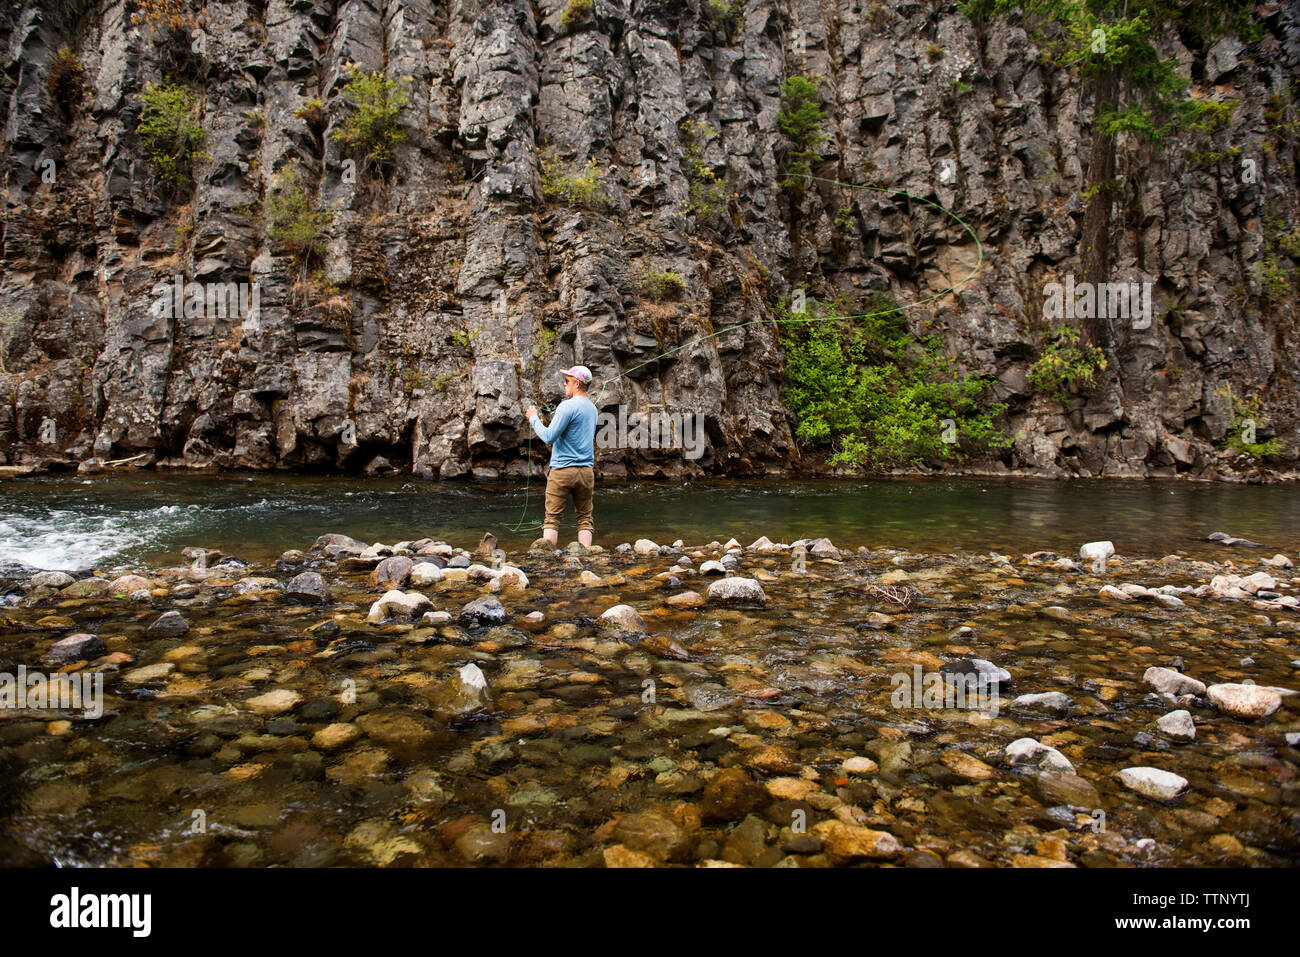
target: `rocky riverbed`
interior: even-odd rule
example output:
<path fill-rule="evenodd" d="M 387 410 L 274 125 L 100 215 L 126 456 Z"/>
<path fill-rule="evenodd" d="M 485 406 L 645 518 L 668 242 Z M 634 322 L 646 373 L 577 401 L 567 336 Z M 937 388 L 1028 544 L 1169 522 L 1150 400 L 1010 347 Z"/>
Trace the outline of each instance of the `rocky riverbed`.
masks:
<path fill-rule="evenodd" d="M 644 539 L 612 548 L 498 551 L 491 540 L 466 548 L 425 537 L 381 546 L 330 534 L 261 566 L 205 548 L 186 549 L 181 565 L 116 576 L 50 571 L 7 581 L 0 617 L 0 673 L 103 674 L 102 711 L 0 706 L 0 858 L 9 865 L 237 865 L 834 866 L 873 863 L 919 866 L 1295 865 L 1300 858 L 1300 608 L 1300 581 L 1287 556 L 1237 549 L 1225 560 L 1116 556 L 1106 543 L 1091 543 L 1077 555 L 919 554 L 886 547 L 839 548 L 827 540 L 660 545 Z M 986 679 L 979 702 L 920 694 L 966 673 Z"/>

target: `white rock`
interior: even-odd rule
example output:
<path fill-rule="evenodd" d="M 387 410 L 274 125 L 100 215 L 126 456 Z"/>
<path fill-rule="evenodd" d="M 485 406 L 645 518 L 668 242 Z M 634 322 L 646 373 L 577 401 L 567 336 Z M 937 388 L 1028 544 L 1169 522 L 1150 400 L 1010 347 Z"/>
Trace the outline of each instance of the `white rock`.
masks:
<path fill-rule="evenodd" d="M 1071 762 L 1056 749 L 1029 737 L 1015 740 L 1005 748 L 1004 754 L 1009 763 L 1013 766 L 1024 764 L 1030 764 L 1044 770 L 1074 773 L 1075 769 Z"/>
<path fill-rule="evenodd" d="M 417 592 L 404 592 L 395 589 L 387 592 L 371 606 L 367 620 L 371 623 L 378 623 L 390 617 L 409 617 L 426 608 L 432 606 L 432 602 L 425 596 Z"/>
<path fill-rule="evenodd" d="M 495 571 L 494 577 L 489 586 L 491 591 L 498 592 L 503 589 L 523 590 L 529 586 L 529 580 L 522 570 L 514 566 L 505 565 Z"/>
<path fill-rule="evenodd" d="M 734 537 L 730 539 L 722 546 L 724 550 L 735 548 L 740 548 L 741 546 L 738 540 L 737 541 Z"/>
<path fill-rule="evenodd" d="M 1241 587 L 1242 578 L 1235 575 L 1217 575 L 1212 578 L 1209 587 L 1210 592 L 1216 596 L 1240 599 L 1249 598 L 1250 594 Z"/>
<path fill-rule="evenodd" d="M 715 580 L 709 586 L 707 592 L 709 599 L 717 601 L 729 601 L 733 600 L 766 603 L 766 595 L 758 581 L 750 578 L 731 577 Z"/>
<path fill-rule="evenodd" d="M 636 554 L 643 555 L 656 554 L 658 551 L 659 546 L 651 540 L 642 538 L 637 540 L 633 545 L 633 549 Z"/>
<path fill-rule="evenodd" d="M 1174 669 L 1162 667 L 1150 667 L 1143 673 L 1143 681 L 1153 687 L 1159 692 L 1174 695 L 1191 694 L 1202 695 L 1206 693 L 1206 685 L 1199 681 L 1183 674 Z"/>
<path fill-rule="evenodd" d="M 1134 596 L 1126 591 L 1111 585 L 1104 585 L 1099 591 L 1099 596 L 1103 599 L 1123 603 L 1132 601 Z"/>
<path fill-rule="evenodd" d="M 1196 736 L 1195 724 L 1189 711 L 1185 710 L 1177 710 L 1168 713 L 1159 718 L 1156 723 L 1159 730 L 1169 737 L 1188 740 L 1194 740 Z"/>
<path fill-rule="evenodd" d="M 248 699 L 244 702 L 248 709 L 259 715 L 276 715 L 290 710 L 302 701 L 302 695 L 295 691 L 284 689 L 278 689 L 253 698 Z"/>
<path fill-rule="evenodd" d="M 808 554 L 813 557 L 820 558 L 828 558 L 837 559 L 841 558 L 841 553 L 828 538 L 819 538 L 808 545 Z"/>
<path fill-rule="evenodd" d="M 1123 785 L 1149 798 L 1160 800 L 1168 800 L 1178 796 L 1188 785 L 1188 780 L 1174 773 L 1151 767 L 1129 767 L 1116 772 L 1116 776 Z"/>
<path fill-rule="evenodd" d="M 421 562 L 413 566 L 410 572 L 409 581 L 411 585 L 419 587 L 436 583 L 442 581 L 444 577 L 442 568 L 430 562 Z"/>
<path fill-rule="evenodd" d="M 123 682 L 129 684 L 139 684 L 165 677 L 176 667 L 173 662 L 162 662 L 135 669 L 125 673 L 122 678 Z"/>
<path fill-rule="evenodd" d="M 715 574 L 725 575 L 727 571 L 727 567 L 720 562 L 715 560 L 711 560 L 702 563 L 699 569 L 699 574 Z"/>
<path fill-rule="evenodd" d="M 1104 571 L 1106 562 L 1114 553 L 1114 547 L 1112 542 L 1107 540 L 1087 543 L 1080 547 L 1079 558 L 1083 560 L 1092 562 L 1094 571 Z"/>
<path fill-rule="evenodd" d="M 1275 690 L 1254 685 L 1231 683 L 1223 683 L 1209 686 L 1207 694 L 1211 704 L 1221 712 L 1237 718 L 1252 719 L 1267 717 L 1279 709 L 1281 705 L 1281 695 Z"/>
<path fill-rule="evenodd" d="M 1171 609 L 1177 609 L 1186 607 L 1185 603 L 1179 598 L 1173 595 L 1160 593 L 1153 593 L 1153 597 L 1157 603 L 1166 608 Z"/>
<path fill-rule="evenodd" d="M 1262 560 L 1262 564 L 1278 568 L 1289 569 L 1293 567 L 1293 561 L 1284 554 L 1278 553 L 1271 558 Z"/>
<path fill-rule="evenodd" d="M 1261 590 L 1274 591 L 1277 587 L 1277 580 L 1266 572 L 1257 572 L 1241 580 L 1240 587 L 1244 590 L 1253 595 Z"/>
<path fill-rule="evenodd" d="M 486 678 L 479 667 L 473 663 L 468 663 L 459 670 L 460 681 L 465 689 L 473 693 L 481 693 L 488 688 Z"/>
<path fill-rule="evenodd" d="M 618 604 L 608 609 L 599 616 L 597 623 L 599 627 L 617 632 L 632 633 L 644 633 L 648 631 L 644 621 L 636 610 L 632 606 L 625 604 Z"/>
<path fill-rule="evenodd" d="M 774 546 L 768 537 L 764 535 L 749 545 L 750 550 L 763 551 L 768 551 L 772 550 Z"/>
<path fill-rule="evenodd" d="M 1016 698 L 1011 702 L 1012 706 L 1035 708 L 1057 711 L 1063 711 L 1068 710 L 1072 703 L 1070 698 L 1062 692 L 1048 692 L 1022 695 Z"/>

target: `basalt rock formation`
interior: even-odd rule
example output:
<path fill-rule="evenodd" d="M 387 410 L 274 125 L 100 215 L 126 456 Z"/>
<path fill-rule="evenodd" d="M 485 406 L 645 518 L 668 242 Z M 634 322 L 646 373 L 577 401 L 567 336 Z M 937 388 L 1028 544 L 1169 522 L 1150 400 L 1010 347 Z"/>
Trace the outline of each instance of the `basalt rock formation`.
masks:
<path fill-rule="evenodd" d="M 89 458 L 200 467 L 365 469 L 446 478 L 520 475 L 546 460 L 521 411 L 560 398 L 560 371 L 578 361 L 596 371 L 602 406 L 702 414 L 708 447 L 696 460 L 668 450 L 602 451 L 602 475 L 765 474 L 809 466 L 781 394 L 783 356 L 773 313 L 797 288 L 850 291 L 885 286 L 901 304 L 940 293 L 971 272 L 978 249 L 958 223 L 921 203 L 818 181 L 797 197 L 780 185 L 793 146 L 777 125 L 785 77 L 820 77 L 827 111 L 817 176 L 929 197 L 967 222 L 984 245 L 978 276 L 906 314 L 911 328 L 939 334 L 962 367 L 994 376 L 1014 446 L 978 468 L 1039 474 L 1228 477 L 1238 464 L 1217 449 L 1237 420 L 1225 391 L 1262 402 L 1259 438 L 1283 439 L 1292 468 L 1300 445 L 1297 309 L 1287 250 L 1272 245 L 1269 221 L 1299 222 L 1296 77 L 1300 72 L 1300 10 L 1284 2 L 1261 8 L 1262 38 L 1200 43 L 1167 26 L 1158 46 L 1181 63 L 1196 95 L 1238 101 L 1224 130 L 1120 144 L 1124 199 L 1113 242 L 1115 278 L 1154 284 L 1154 321 L 1114 325 L 1106 374 L 1067 404 L 1030 387 L 1028 372 L 1053 322 L 1043 315 L 1043 285 L 1078 269 L 1092 103 L 1074 76 L 1046 63 L 1016 17 L 975 24 L 953 2 L 841 0 L 716 3 L 699 0 L 224 0 L 16 0 L 1 10 L 4 198 L 0 303 L 0 457 L 67 468 Z M 167 81 L 195 91 L 206 142 L 189 185 L 170 186 L 149 163 L 138 128 L 142 90 Z M 350 110 L 341 93 L 352 65 L 408 80 L 402 139 L 389 165 L 359 162 L 334 136 Z M 277 172 L 294 161 L 331 219 L 320 261 L 305 264 L 270 239 L 259 211 Z M 256 284 L 257 309 L 158 309 L 159 284 Z M 547 156 L 580 169 L 594 159 L 606 196 L 590 210 L 544 197 L 540 177 Z M 726 184 L 726 210 L 707 221 L 690 207 L 689 179 L 699 162 Z M 680 274 L 680 295 L 647 296 L 648 269 Z M 1262 267 L 1281 269 L 1283 294 L 1261 293 Z M 692 147 L 687 120 L 717 131 Z"/>

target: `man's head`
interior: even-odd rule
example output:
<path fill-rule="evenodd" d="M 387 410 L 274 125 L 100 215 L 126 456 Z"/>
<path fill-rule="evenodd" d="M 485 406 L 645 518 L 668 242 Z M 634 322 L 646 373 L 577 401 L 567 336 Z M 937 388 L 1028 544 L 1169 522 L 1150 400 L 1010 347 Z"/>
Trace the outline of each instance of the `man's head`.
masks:
<path fill-rule="evenodd" d="M 586 396 L 588 386 L 592 379 L 592 373 L 586 366 L 576 365 L 563 372 L 566 396 L 571 398 L 580 395 Z"/>

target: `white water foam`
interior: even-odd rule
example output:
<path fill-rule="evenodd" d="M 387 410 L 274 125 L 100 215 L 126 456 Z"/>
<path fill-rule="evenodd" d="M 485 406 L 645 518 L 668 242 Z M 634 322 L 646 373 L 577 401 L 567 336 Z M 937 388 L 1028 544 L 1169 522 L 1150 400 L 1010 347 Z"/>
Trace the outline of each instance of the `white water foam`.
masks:
<path fill-rule="evenodd" d="M 65 509 L 49 509 L 40 514 L 0 514 L 0 563 L 17 563 L 39 569 L 84 569 L 104 566 L 153 540 L 164 525 L 170 534 L 192 522 L 194 506 L 167 505 L 138 512 L 107 514 L 100 512 L 92 514 Z"/>

